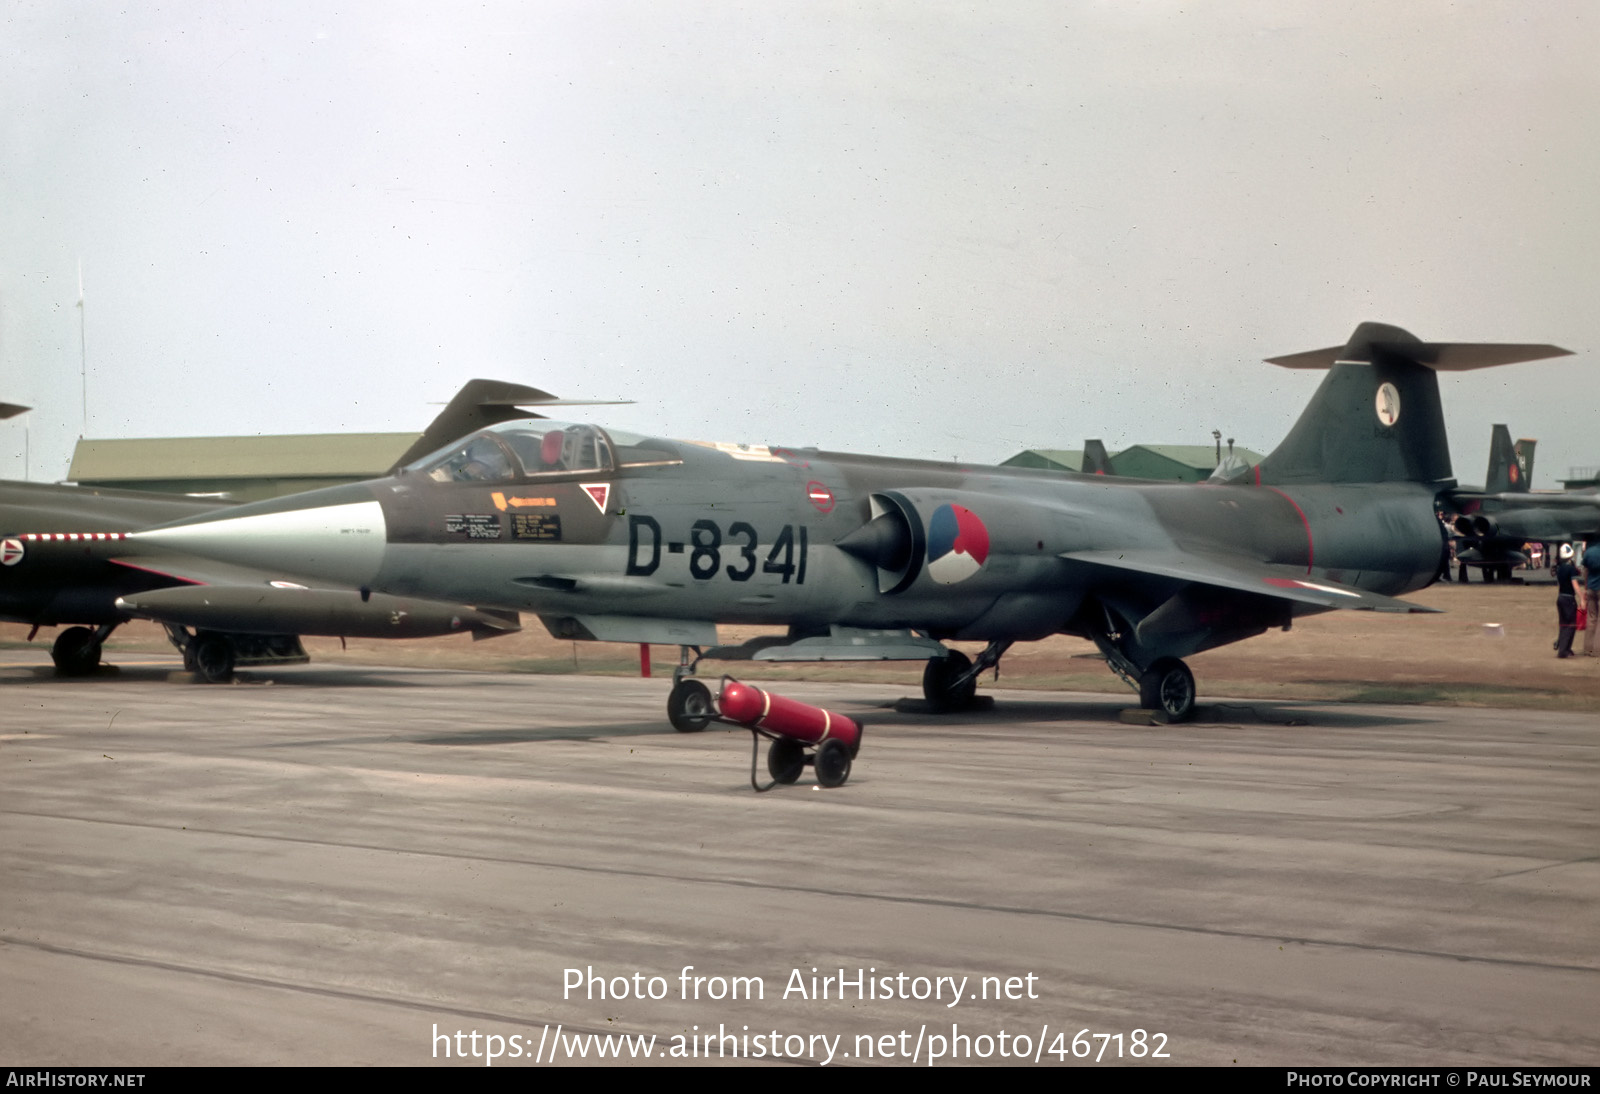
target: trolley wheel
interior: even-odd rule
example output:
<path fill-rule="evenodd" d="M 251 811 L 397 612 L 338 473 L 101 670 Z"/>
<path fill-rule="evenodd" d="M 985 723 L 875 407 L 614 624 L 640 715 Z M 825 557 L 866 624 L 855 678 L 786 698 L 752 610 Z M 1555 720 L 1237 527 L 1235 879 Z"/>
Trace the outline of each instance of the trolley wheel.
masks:
<path fill-rule="evenodd" d="M 805 766 L 804 748 L 799 742 L 791 738 L 780 738 L 773 741 L 768 752 L 767 765 L 770 776 L 779 784 L 792 784 L 797 780 Z"/>
<path fill-rule="evenodd" d="M 710 690 L 704 683 L 693 679 L 684 679 L 675 684 L 669 695 L 667 713 L 670 724 L 680 732 L 696 732 L 704 730 L 710 723 L 715 714 Z"/>
<path fill-rule="evenodd" d="M 813 764 L 818 783 L 829 788 L 840 786 L 847 780 L 851 767 L 851 759 L 848 748 L 838 739 L 831 739 L 823 742 L 817 750 L 813 760 Z"/>
<path fill-rule="evenodd" d="M 958 688 L 954 686 L 956 678 L 970 669 L 973 662 L 963 653 L 952 649 L 944 658 L 931 658 L 927 663 L 923 678 L 923 691 L 926 701 L 938 712 L 952 712 L 968 708 L 976 697 L 976 678 L 970 679 Z"/>

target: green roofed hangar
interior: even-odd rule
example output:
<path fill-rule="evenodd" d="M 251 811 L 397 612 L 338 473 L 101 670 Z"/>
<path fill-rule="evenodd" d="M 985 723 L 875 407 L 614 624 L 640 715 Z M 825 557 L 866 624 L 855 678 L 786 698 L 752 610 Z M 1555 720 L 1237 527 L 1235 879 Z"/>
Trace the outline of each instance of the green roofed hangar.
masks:
<path fill-rule="evenodd" d="M 1212 445 L 1154 445 L 1138 444 L 1111 455 L 1109 461 L 1111 474 L 1122 477 L 1167 481 L 1197 482 L 1209 478 L 1219 465 L 1218 448 Z M 1028 449 L 1004 461 L 1002 465 L 1074 472 L 1082 472 L 1084 468 L 1084 450 Z M 1220 462 L 1240 461 L 1248 467 L 1261 462 L 1262 455 L 1246 448 L 1230 447 Z"/>
<path fill-rule="evenodd" d="M 420 436 L 416 433 L 357 433 L 349 434 L 265 435 L 256 436 L 79 440 L 67 476 L 80 485 L 197 495 L 213 495 L 239 501 L 259 500 L 383 476 Z"/>

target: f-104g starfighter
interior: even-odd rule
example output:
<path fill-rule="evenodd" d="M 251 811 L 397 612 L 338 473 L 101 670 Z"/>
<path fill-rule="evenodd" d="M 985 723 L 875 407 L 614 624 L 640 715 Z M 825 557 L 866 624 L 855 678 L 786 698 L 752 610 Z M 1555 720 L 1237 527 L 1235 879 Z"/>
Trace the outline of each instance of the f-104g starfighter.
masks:
<path fill-rule="evenodd" d="M 1455 490 L 1436 373 L 1565 355 L 1551 345 L 1427 343 L 1393 326 L 1365 323 L 1341 346 L 1270 359 L 1283 367 L 1327 369 L 1327 375 L 1292 431 L 1267 458 L 1229 480 L 1197 485 L 839 454 L 810 449 L 682 442 L 541 420 L 508 420 L 459 439 L 382 479 L 244 506 L 130 534 L 121 548 L 176 551 L 376 592 L 536 613 L 555 636 L 683 647 L 667 713 L 678 728 L 699 728 L 715 713 L 709 690 L 693 677 L 695 654 L 763 660 L 922 659 L 925 696 L 938 707 L 957 707 L 971 699 L 977 676 L 1015 643 L 1064 633 L 1087 638 L 1148 706 L 1177 721 L 1193 716 L 1197 688 L 1182 658 L 1332 609 L 1427 611 L 1397 598 L 1429 584 L 1441 568 L 1447 541 L 1437 514 Z M 783 625 L 788 634 L 716 649 L 718 623 Z M 975 663 L 943 644 L 950 639 L 986 642 Z"/>

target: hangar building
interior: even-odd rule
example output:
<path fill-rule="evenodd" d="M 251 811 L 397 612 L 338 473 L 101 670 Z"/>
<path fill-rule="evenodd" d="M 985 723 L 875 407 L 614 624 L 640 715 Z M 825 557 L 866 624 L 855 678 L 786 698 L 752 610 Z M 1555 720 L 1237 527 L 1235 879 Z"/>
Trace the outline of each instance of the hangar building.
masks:
<path fill-rule="evenodd" d="M 1210 445 L 1152 445 L 1138 444 L 1110 456 L 1111 472 L 1118 476 L 1155 480 L 1197 482 L 1209 478 L 1218 465 L 1216 446 Z M 1083 465 L 1083 450 L 1029 449 L 1004 461 L 1002 465 L 1080 472 Z M 1230 455 L 1250 466 L 1259 463 L 1263 456 L 1245 448 L 1233 447 Z"/>
<path fill-rule="evenodd" d="M 84 485 L 162 492 L 222 496 L 235 501 L 253 501 L 382 476 L 419 437 L 418 433 L 360 433 L 263 436 L 79 440 L 68 473 L 69 480 Z"/>

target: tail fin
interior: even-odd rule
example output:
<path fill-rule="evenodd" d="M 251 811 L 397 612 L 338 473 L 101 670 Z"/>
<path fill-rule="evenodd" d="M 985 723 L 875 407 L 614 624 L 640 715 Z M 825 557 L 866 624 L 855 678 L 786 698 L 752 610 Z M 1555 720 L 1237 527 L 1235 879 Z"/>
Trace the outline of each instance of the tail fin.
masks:
<path fill-rule="evenodd" d="M 1498 423 L 1493 428 L 1490 454 L 1484 489 L 1485 494 L 1526 493 L 1531 489 L 1532 468 L 1535 440 L 1523 439 L 1513 444 L 1507 426 Z"/>
<path fill-rule="evenodd" d="M 1495 424 L 1492 429 L 1490 453 L 1484 483 L 1484 492 L 1491 494 L 1505 493 L 1517 489 L 1517 484 L 1520 480 L 1520 470 L 1517 466 L 1517 457 L 1507 425 Z"/>
<path fill-rule="evenodd" d="M 1269 359 L 1269 363 L 1291 368 L 1328 368 L 1328 374 L 1286 439 L 1257 467 L 1260 483 L 1367 483 L 1404 481 L 1446 484 L 1453 480 L 1436 372 L 1466 370 L 1567 355 L 1571 352 L 1552 345 L 1423 342 L 1401 328 L 1369 322 L 1360 324 L 1346 345 Z"/>
<path fill-rule="evenodd" d="M 1083 474 L 1108 475 L 1116 474 L 1112 468 L 1109 455 L 1102 441 L 1098 439 L 1085 440 L 1081 469 Z"/>

